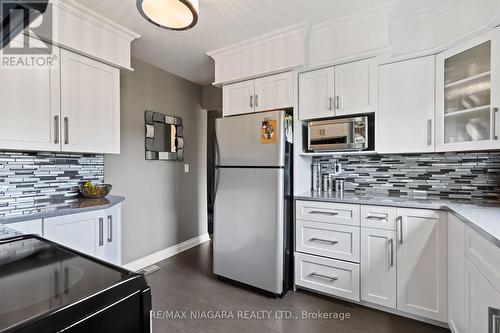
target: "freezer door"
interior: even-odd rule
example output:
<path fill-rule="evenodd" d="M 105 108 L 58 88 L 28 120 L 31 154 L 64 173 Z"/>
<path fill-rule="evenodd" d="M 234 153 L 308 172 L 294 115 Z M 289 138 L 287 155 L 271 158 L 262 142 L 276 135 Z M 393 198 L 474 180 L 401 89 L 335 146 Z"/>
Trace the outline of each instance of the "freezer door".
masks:
<path fill-rule="evenodd" d="M 285 144 L 285 136 L 284 127 L 285 111 L 274 111 L 268 112 L 222 118 L 216 120 L 216 143 L 217 157 L 216 164 L 222 166 L 284 166 Z"/>
<path fill-rule="evenodd" d="M 283 291 L 283 256 L 284 200 L 284 169 L 277 169 L 224 168 L 219 170 L 219 185 L 216 195 L 214 211 L 214 273 L 218 275 L 278 294 Z"/>

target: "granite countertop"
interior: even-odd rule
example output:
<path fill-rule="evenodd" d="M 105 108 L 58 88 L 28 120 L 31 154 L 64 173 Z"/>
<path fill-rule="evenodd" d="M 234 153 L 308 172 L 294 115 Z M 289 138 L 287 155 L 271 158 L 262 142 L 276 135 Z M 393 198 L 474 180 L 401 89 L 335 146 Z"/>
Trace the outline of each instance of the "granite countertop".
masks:
<path fill-rule="evenodd" d="M 428 198 L 392 196 L 380 194 L 375 194 L 371 195 L 346 192 L 341 195 L 336 193 L 311 192 L 308 192 L 295 196 L 296 200 L 316 201 L 342 203 L 384 206 L 389 206 L 405 208 L 426 209 L 449 211 L 494 244 L 500 247 L 500 202 L 495 200 L 470 200 L 458 199 Z"/>
<path fill-rule="evenodd" d="M 29 214 L 22 215 L 5 218 L 0 217 L 0 223 L 6 224 L 32 220 L 41 219 L 53 217 L 73 214 L 109 208 L 114 206 L 124 201 L 126 197 L 112 195 L 108 195 L 107 197 L 100 199 L 90 199 L 79 197 L 69 202 L 62 203 L 59 201 L 46 205 L 42 208 L 36 209 Z"/>

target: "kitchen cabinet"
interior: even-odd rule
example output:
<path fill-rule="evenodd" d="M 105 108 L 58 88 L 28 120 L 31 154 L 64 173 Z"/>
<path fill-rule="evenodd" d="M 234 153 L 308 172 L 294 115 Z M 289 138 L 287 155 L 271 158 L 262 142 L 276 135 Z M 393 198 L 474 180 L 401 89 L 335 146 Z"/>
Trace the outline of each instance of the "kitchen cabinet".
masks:
<path fill-rule="evenodd" d="M 334 67 L 302 73 L 299 76 L 299 116 L 301 120 L 305 120 L 332 117 L 335 115 L 333 105 L 333 99 L 335 95 L 335 91 L 334 87 L 335 81 L 334 79 L 335 73 Z"/>
<path fill-rule="evenodd" d="M 279 74 L 227 85 L 223 86 L 223 116 L 229 116 L 264 111 L 289 108 L 293 107 L 294 99 L 294 77 L 293 72 L 288 72 Z"/>
<path fill-rule="evenodd" d="M 430 56 L 379 66 L 379 107 L 377 115 L 377 133 L 376 150 L 381 153 L 403 153 L 434 152 L 434 124 L 435 102 L 435 56 Z"/>
<path fill-rule="evenodd" d="M 377 60 L 374 58 L 323 69 L 302 73 L 299 76 L 299 116 L 301 120 L 306 120 L 363 113 L 376 112 L 378 100 L 378 83 Z"/>
<path fill-rule="evenodd" d="M 0 115 L 0 122 L 2 126 L 0 133 L 0 149 L 17 150 L 58 151 L 60 147 L 59 140 L 60 116 L 60 74 L 58 66 L 47 68 L 0 68 L 0 90 L 2 98 L 2 105 Z M 53 45 L 53 53 L 59 58 L 60 49 Z M 16 38 L 11 44 L 22 44 Z"/>
<path fill-rule="evenodd" d="M 340 65 L 335 68 L 335 112 L 336 116 L 341 116 L 362 113 L 374 112 L 377 110 L 378 96 L 378 63 L 376 58 Z"/>
<path fill-rule="evenodd" d="M 361 228 L 361 300 L 396 309 L 396 280 L 397 276 L 396 267 L 396 231 L 367 228 Z"/>
<path fill-rule="evenodd" d="M 101 210 L 75 214 L 44 219 L 44 237 L 55 242 L 92 256 L 119 265 L 121 264 L 121 205 L 117 205 L 112 208 Z"/>
<path fill-rule="evenodd" d="M 33 234 L 41 236 L 43 235 L 43 229 L 42 225 L 43 221 L 40 219 L 36 220 L 24 221 L 14 223 L 10 223 L 6 225 L 9 228 L 22 233 L 25 234 Z"/>
<path fill-rule="evenodd" d="M 500 123 L 499 109 L 500 103 L 500 29 L 495 29 L 487 33 L 437 55 L 436 62 L 436 117 L 437 151 L 452 151 L 494 149 L 500 148 L 499 131 Z"/>
<path fill-rule="evenodd" d="M 398 209 L 398 236 L 397 263 L 397 309 L 412 314 L 447 323 L 447 216 L 444 212 L 428 210 L 408 209 Z"/>
<path fill-rule="evenodd" d="M 451 331 L 455 333 L 464 333 L 468 331 L 465 328 L 465 224 L 452 214 L 448 214 L 448 321 Z"/>
<path fill-rule="evenodd" d="M 66 50 L 61 50 L 61 105 L 62 137 L 62 151 L 71 152 L 81 152 L 120 153 L 120 75 L 118 69 L 91 59 Z"/>
<path fill-rule="evenodd" d="M 484 333 L 489 332 L 494 333 L 499 332 L 500 324 L 500 293 L 476 267 L 466 258 L 465 265 L 465 270 L 466 274 L 465 279 L 466 286 L 465 287 L 466 296 L 465 300 L 466 316 L 465 315 L 466 328 L 463 332 L 472 333 Z"/>

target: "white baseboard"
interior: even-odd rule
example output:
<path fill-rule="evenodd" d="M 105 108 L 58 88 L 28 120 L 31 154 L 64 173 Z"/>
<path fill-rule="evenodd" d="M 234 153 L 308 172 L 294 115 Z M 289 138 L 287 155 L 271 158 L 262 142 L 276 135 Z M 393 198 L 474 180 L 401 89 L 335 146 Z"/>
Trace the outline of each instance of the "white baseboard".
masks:
<path fill-rule="evenodd" d="M 138 271 L 146 267 L 154 264 L 161 261 L 187 250 L 206 242 L 210 240 L 209 234 L 207 233 L 175 245 L 152 254 L 134 261 L 122 266 L 124 268 L 131 271 Z"/>

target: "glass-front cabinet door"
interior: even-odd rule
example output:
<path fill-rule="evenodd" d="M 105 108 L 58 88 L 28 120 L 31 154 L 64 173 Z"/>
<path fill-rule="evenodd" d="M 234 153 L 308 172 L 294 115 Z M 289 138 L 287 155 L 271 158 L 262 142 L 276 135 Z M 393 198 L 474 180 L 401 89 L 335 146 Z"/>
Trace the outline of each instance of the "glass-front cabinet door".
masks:
<path fill-rule="evenodd" d="M 499 117 L 498 113 L 500 88 L 500 30 L 496 29 L 487 34 L 437 55 L 437 92 L 436 123 L 437 151 L 451 151 L 489 149 L 500 149 L 499 132 Z"/>

